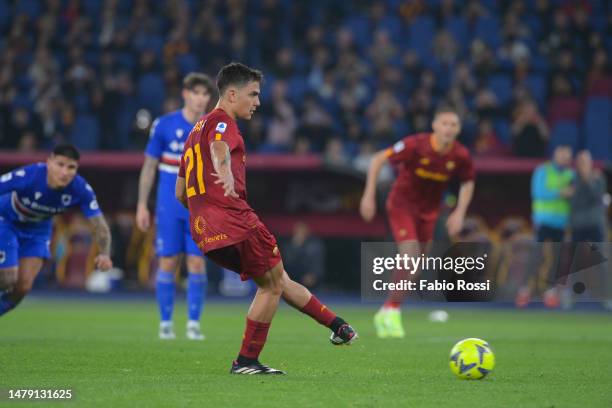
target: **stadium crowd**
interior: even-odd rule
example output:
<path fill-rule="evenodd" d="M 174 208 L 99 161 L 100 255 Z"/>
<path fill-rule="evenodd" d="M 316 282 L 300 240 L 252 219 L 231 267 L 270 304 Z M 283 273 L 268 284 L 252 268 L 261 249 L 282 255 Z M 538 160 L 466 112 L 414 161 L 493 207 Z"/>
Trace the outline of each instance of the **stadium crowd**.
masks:
<path fill-rule="evenodd" d="M 462 113 L 465 125 L 460 139 L 477 155 L 544 157 L 559 143 L 589 149 L 598 160 L 612 158 L 612 77 L 609 60 L 612 49 L 612 7 L 604 0 L 515 0 L 511 1 L 413 0 L 346 1 L 340 0 L 212 0 L 201 2 L 194 0 L 0 0 L 0 148 L 27 151 L 47 148 L 58 141 L 71 141 L 84 150 L 142 150 L 153 117 L 180 107 L 181 76 L 193 70 L 211 74 L 229 60 L 239 60 L 262 69 L 266 76 L 261 110 L 252 121 L 242 124 L 249 150 L 265 153 L 321 152 L 334 163 L 359 163 L 375 150 L 407 134 L 428 129 L 433 109 L 442 102 L 450 103 Z"/>

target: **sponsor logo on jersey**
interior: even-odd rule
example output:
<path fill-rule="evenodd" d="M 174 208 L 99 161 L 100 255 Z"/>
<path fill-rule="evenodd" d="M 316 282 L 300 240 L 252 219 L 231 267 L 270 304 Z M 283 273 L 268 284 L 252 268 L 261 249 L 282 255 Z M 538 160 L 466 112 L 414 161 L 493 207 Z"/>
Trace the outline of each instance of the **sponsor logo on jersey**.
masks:
<path fill-rule="evenodd" d="M 405 149 L 405 145 L 404 141 L 399 141 L 393 145 L 393 151 L 394 153 L 398 153 L 404 150 Z"/>
<path fill-rule="evenodd" d="M 34 199 L 37 200 L 42 196 L 42 193 L 37 191 L 36 193 L 35 191 Z"/>
<path fill-rule="evenodd" d="M 203 248 L 205 245 L 220 241 L 225 240 L 229 238 L 227 234 L 221 233 L 223 234 L 218 234 L 214 236 L 210 237 L 205 237 L 196 245 L 200 248 Z"/>
<path fill-rule="evenodd" d="M 456 166 L 455 162 L 453 161 L 448 161 L 446 164 L 446 168 L 449 170 L 453 170 Z"/>
<path fill-rule="evenodd" d="M 62 204 L 65 206 L 67 206 L 71 203 L 72 199 L 71 195 L 69 194 L 63 194 L 61 197 Z"/>
<path fill-rule="evenodd" d="M 184 134 L 184 130 L 182 129 L 177 129 L 175 133 L 178 138 L 182 138 L 182 137 Z"/>
<path fill-rule="evenodd" d="M 448 175 L 443 174 L 441 173 L 430 171 L 424 169 L 419 167 L 415 170 L 415 174 L 419 177 L 425 179 L 441 182 L 445 182 L 449 179 Z"/>
<path fill-rule="evenodd" d="M 227 125 L 225 122 L 219 122 L 216 127 L 215 130 L 216 132 L 223 133 L 226 131 Z"/>
<path fill-rule="evenodd" d="M 424 157 L 420 159 L 420 164 L 423 165 L 428 165 L 430 163 L 430 159 L 426 157 Z"/>

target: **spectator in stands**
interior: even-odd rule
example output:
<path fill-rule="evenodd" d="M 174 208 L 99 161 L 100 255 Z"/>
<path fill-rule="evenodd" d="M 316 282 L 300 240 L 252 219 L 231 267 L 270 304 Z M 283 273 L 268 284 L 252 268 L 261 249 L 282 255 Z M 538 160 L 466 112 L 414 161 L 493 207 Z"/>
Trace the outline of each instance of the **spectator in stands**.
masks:
<path fill-rule="evenodd" d="M 587 77 L 585 89 L 588 96 L 597 96 L 612 97 L 612 75 L 607 53 L 604 49 L 599 49 L 594 52 L 593 60 Z"/>
<path fill-rule="evenodd" d="M 576 164 L 577 176 L 573 185 L 574 193 L 571 198 L 571 212 L 570 223 L 572 231 L 572 241 L 577 242 L 600 242 L 605 241 L 604 236 L 606 229 L 606 218 L 604 202 L 604 196 L 607 190 L 606 181 L 599 170 L 594 169 L 590 152 L 585 150 L 578 153 L 576 157 Z"/>
<path fill-rule="evenodd" d="M 286 100 L 287 86 L 285 81 L 278 80 L 274 83 L 272 91 L 272 102 L 271 107 L 273 114 L 268 128 L 268 132 L 266 141 L 268 145 L 273 146 L 284 151 L 289 151 L 294 142 L 294 135 L 297 125 L 297 120 L 293 106 Z"/>
<path fill-rule="evenodd" d="M 549 129 L 547 123 L 539 112 L 536 104 L 530 101 L 527 101 L 518 106 L 515 112 L 511 130 L 513 141 L 513 150 L 515 155 L 522 157 L 544 157 L 546 152 L 549 136 Z"/>
<path fill-rule="evenodd" d="M 578 122 L 582 116 L 582 109 L 583 111 L 582 101 L 574 94 L 570 81 L 562 75 L 557 75 L 552 82 L 552 86 L 551 97 L 548 106 L 548 123 L 552 128 L 558 121 L 567 121 Z"/>
<path fill-rule="evenodd" d="M 337 137 L 333 137 L 327 142 L 323 156 L 324 162 L 329 165 L 338 166 L 345 166 L 349 164 L 349 160 L 347 156 L 341 139 Z"/>
<path fill-rule="evenodd" d="M 496 157 L 505 156 L 510 153 L 508 148 L 501 142 L 494 129 L 492 122 L 489 120 L 482 120 L 478 125 L 478 132 L 474 144 L 474 152 L 476 156 L 485 157 Z"/>
<path fill-rule="evenodd" d="M 302 222 L 298 222 L 294 225 L 292 237 L 281 245 L 281 251 L 283 255 L 283 261 L 286 268 L 291 271 L 293 279 L 311 289 L 319 285 L 325 274 L 325 249 L 322 239 L 312 235 L 308 226 Z"/>

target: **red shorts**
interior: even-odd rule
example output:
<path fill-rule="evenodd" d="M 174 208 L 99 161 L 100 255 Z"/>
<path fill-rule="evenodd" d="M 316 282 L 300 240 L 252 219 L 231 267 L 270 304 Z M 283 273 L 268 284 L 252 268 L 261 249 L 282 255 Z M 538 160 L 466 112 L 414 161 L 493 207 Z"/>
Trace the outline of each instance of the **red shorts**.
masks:
<path fill-rule="evenodd" d="M 421 243 L 429 243 L 433 238 L 433 234 L 437 218 L 429 219 L 425 219 L 407 210 L 387 209 L 388 218 L 395 241 L 398 243 L 402 241 L 417 241 Z"/>
<path fill-rule="evenodd" d="M 251 232 L 245 240 L 228 246 L 212 250 L 206 253 L 207 257 L 220 266 L 238 273 L 243 281 L 259 277 L 263 275 L 279 263 L 282 259 L 277 244 L 276 240 L 263 224 L 259 223 Z"/>

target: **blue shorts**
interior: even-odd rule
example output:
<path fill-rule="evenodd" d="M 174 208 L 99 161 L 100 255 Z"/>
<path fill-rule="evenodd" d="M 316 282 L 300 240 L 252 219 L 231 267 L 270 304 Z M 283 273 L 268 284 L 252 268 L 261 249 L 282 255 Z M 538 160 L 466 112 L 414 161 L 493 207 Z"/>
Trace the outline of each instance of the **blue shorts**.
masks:
<path fill-rule="evenodd" d="M 21 258 L 27 257 L 50 258 L 50 231 L 46 230 L 30 230 L 22 228 L 10 222 L 0 219 L 0 269 L 5 268 L 9 268 L 17 266 Z"/>
<path fill-rule="evenodd" d="M 193 240 L 190 231 L 189 220 L 182 217 L 169 216 L 165 213 L 158 212 L 156 230 L 156 250 L 157 256 L 167 257 L 185 253 L 189 255 L 204 256 Z"/>

